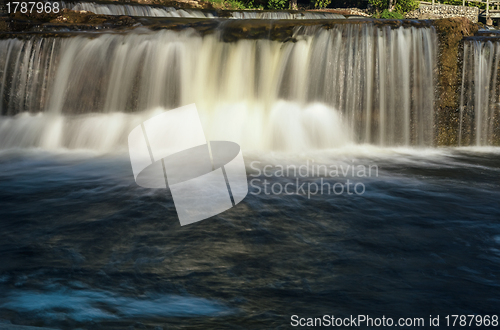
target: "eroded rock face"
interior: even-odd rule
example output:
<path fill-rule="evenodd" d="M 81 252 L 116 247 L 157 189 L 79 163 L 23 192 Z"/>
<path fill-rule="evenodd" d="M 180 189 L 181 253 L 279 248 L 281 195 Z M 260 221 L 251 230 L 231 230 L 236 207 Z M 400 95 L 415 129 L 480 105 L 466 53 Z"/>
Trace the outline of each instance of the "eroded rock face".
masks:
<path fill-rule="evenodd" d="M 459 102 L 462 74 L 463 38 L 474 35 L 478 29 L 478 25 L 465 18 L 457 18 L 438 19 L 432 23 L 436 30 L 439 41 L 438 66 L 438 85 L 436 110 L 437 142 L 438 145 L 458 145 L 459 115 Z"/>

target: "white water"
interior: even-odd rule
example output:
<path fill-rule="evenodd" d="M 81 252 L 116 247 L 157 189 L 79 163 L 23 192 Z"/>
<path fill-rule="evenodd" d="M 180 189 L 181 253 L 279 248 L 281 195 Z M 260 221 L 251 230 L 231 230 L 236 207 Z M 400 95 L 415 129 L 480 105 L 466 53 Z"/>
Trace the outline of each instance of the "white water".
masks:
<path fill-rule="evenodd" d="M 435 34 L 432 28 L 378 28 L 368 23 L 338 25 L 329 30 L 319 29 L 310 35 L 297 35 L 298 42 L 282 42 L 267 40 L 242 40 L 232 43 L 221 42 L 217 35 L 200 36 L 193 31 L 176 32 L 170 31 L 131 33 L 126 35 L 106 34 L 91 38 L 84 36 L 68 38 L 33 38 L 25 41 L 16 39 L 0 40 L 0 92 L 3 97 L 0 110 L 4 116 L 0 121 L 0 148 L 29 147 L 110 150 L 123 145 L 130 128 L 152 115 L 150 109 L 161 108 L 168 109 L 191 103 L 197 104 L 208 140 L 227 139 L 240 143 L 245 150 L 278 150 L 295 151 L 334 148 L 356 143 L 371 143 L 381 145 L 410 145 L 433 146 L 433 69 L 435 65 Z"/>
<path fill-rule="evenodd" d="M 496 140 L 500 137 L 498 130 L 498 122 L 500 119 L 500 94 L 498 91 L 498 75 L 500 56 L 500 41 L 467 40 L 464 44 L 464 61 L 460 111 L 460 128 L 459 141 L 460 145 L 476 145 L 478 146 L 494 144 Z"/>
<path fill-rule="evenodd" d="M 228 140 L 238 142 L 245 150 L 277 150 L 300 151 L 325 147 L 339 147 L 350 143 L 349 132 L 343 127 L 341 118 L 336 111 L 321 104 L 312 104 L 303 109 L 292 103 L 278 102 L 271 111 L 271 115 L 265 118 L 251 117 L 250 111 L 263 111 L 258 108 L 247 109 L 247 104 L 235 104 L 224 109 L 218 109 L 202 117 L 207 139 L 212 140 Z M 56 115 L 49 113 L 40 113 L 34 114 L 24 113 L 10 117 L 0 117 L 0 149 L 38 147 L 48 150 L 56 150 L 61 148 L 94 150 L 100 152 L 126 150 L 128 133 L 134 128 L 165 109 L 159 108 L 151 111 L 129 114 L 117 112 L 104 114 L 70 115 Z M 260 127 L 265 129 L 254 129 Z"/>
<path fill-rule="evenodd" d="M 166 7 L 143 5 L 115 4 L 102 4 L 91 2 L 69 3 L 62 2 L 62 6 L 69 9 L 79 11 L 83 10 L 95 13 L 95 14 L 112 15 L 147 16 L 150 17 L 173 17 L 196 18 L 216 18 L 218 13 L 191 9 L 182 9 L 170 7 Z M 331 13 L 310 12 L 306 13 L 298 12 L 281 12 L 251 11 L 233 11 L 229 13 L 229 18 L 240 19 L 341 19 L 346 18 L 342 15 Z"/>

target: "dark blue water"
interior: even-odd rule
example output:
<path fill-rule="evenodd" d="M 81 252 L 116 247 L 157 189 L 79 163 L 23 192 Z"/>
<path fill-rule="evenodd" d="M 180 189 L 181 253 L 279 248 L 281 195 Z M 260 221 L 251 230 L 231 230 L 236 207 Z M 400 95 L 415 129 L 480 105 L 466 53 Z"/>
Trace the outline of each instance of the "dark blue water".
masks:
<path fill-rule="evenodd" d="M 426 150 L 361 148 L 350 152 L 326 151 L 306 156 L 263 154 L 246 156 L 249 181 L 256 178 L 246 199 L 234 208 L 207 220 L 181 227 L 169 191 L 140 188 L 134 183 L 127 154 L 103 155 L 25 150 L 2 152 L 0 156 L 0 320 L 13 323 L 71 329 L 155 329 L 290 329 L 291 316 L 310 317 L 364 315 L 395 318 L 440 316 L 442 328 L 447 314 L 495 315 L 500 311 L 500 149 L 430 149 Z M 311 159 L 320 164 L 353 165 L 378 165 L 378 176 L 300 177 L 266 177 L 256 169 L 270 163 L 275 171 L 277 164 L 303 164 Z M 364 184 L 364 194 L 317 194 L 313 196 L 257 193 L 264 179 L 283 185 L 299 179 L 301 183 L 346 183 L 347 179 Z"/>

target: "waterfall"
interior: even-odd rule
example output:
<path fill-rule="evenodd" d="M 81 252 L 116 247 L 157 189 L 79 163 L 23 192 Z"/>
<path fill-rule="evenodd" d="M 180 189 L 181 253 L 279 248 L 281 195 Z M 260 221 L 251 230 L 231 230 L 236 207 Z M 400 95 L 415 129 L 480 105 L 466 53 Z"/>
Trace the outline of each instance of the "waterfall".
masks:
<path fill-rule="evenodd" d="M 82 11 L 82 10 L 104 15 L 117 15 L 140 16 L 163 17 L 174 17 L 197 18 L 215 18 L 214 13 L 191 9 L 180 9 L 171 7 L 127 4 L 107 4 L 91 2 L 77 2 L 79 3 L 62 2 L 62 7 L 77 11 Z"/>
<path fill-rule="evenodd" d="M 390 27 L 358 22 L 349 24 L 337 24 L 332 28 L 296 29 L 293 40 L 282 42 L 265 39 L 241 39 L 235 42 L 223 42 L 217 33 L 201 36 L 193 30 L 176 31 L 162 30 L 154 32 L 142 30 L 123 34 L 80 35 L 65 38 L 32 36 L 28 39 L 4 39 L 0 43 L 0 148 L 28 146 L 111 149 L 126 143 L 127 130 L 159 109 L 168 109 L 196 102 L 208 138 L 233 140 L 246 149 L 267 150 L 304 150 L 332 148 L 350 143 L 369 143 L 381 145 L 432 145 L 434 137 L 434 71 L 436 63 L 436 36 L 432 27 Z"/>
<path fill-rule="evenodd" d="M 145 16 L 160 17 L 173 17 L 196 18 L 215 18 L 219 16 L 216 11 L 211 11 L 191 9 L 180 9 L 171 7 L 144 5 L 122 4 L 106 4 L 91 2 L 80 2 L 76 3 L 62 2 L 62 7 L 78 11 L 82 10 L 92 12 L 96 14 L 111 15 Z M 229 11 L 225 12 L 229 18 L 240 19 L 345 19 L 343 15 L 331 13 L 319 12 L 297 12 L 275 11 L 254 11 L 247 10 L 243 11 Z"/>
<path fill-rule="evenodd" d="M 500 40 L 493 38 L 472 38 L 464 42 L 463 76 L 460 103 L 460 120 L 459 141 L 460 145 L 498 145 L 500 137 L 499 125 L 500 117 L 500 105 L 499 82 L 497 78 L 499 73 L 500 47 Z"/>

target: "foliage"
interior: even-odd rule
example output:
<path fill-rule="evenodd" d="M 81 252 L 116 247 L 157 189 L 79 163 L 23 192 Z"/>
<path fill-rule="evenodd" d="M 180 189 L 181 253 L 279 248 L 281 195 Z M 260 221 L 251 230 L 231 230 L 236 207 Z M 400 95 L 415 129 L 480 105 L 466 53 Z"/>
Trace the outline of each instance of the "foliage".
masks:
<path fill-rule="evenodd" d="M 373 6 L 377 11 L 380 11 L 388 8 L 389 4 L 389 1 L 387 0 L 369 0 L 369 4 Z"/>
<path fill-rule="evenodd" d="M 235 10 L 240 9 L 249 9 L 253 7 L 246 5 L 243 3 L 237 0 L 207 0 L 215 7 L 213 8 L 222 9 L 231 9 Z M 251 5 L 253 5 L 253 2 L 250 2 Z"/>
<path fill-rule="evenodd" d="M 402 14 L 412 11 L 418 8 L 419 6 L 419 2 L 414 0 L 395 0 L 395 5 L 394 10 L 399 13 Z"/>
<path fill-rule="evenodd" d="M 288 0 L 269 0 L 268 5 L 269 9 L 278 10 L 282 10 L 286 8 L 288 8 Z"/>
<path fill-rule="evenodd" d="M 267 3 L 267 0 L 257 0 L 257 3 L 254 2 L 254 0 L 249 0 L 245 3 L 243 3 L 245 8 L 242 9 L 249 9 L 264 10 L 264 8 L 263 3 Z"/>
<path fill-rule="evenodd" d="M 380 13 L 374 15 L 375 18 L 390 19 L 403 19 L 404 17 L 403 15 L 395 11 L 391 12 L 390 12 L 386 9 Z"/>
<path fill-rule="evenodd" d="M 331 0 L 314 0 L 314 4 L 315 8 L 324 8 L 328 6 L 331 2 Z"/>
<path fill-rule="evenodd" d="M 419 2 L 415 0 L 394 0 L 395 5 L 392 12 L 388 11 L 389 4 L 389 0 L 369 0 L 369 2 L 378 12 L 383 11 L 377 15 L 380 18 L 395 18 L 402 19 L 404 14 L 410 11 L 417 9 L 419 5 Z M 390 14 L 394 14 L 395 13 L 400 14 L 395 16 Z M 385 10 L 388 12 L 384 14 Z"/>
<path fill-rule="evenodd" d="M 233 9 L 245 9 L 247 8 L 244 4 L 239 1 L 235 0 L 227 0 L 226 3 L 228 3 L 230 8 Z"/>

